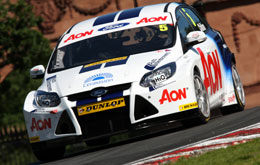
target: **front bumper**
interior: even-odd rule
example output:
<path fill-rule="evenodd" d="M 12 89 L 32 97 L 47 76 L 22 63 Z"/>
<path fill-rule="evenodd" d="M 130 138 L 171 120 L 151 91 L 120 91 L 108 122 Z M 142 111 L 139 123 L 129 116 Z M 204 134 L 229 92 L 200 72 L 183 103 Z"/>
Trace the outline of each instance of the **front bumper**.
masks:
<path fill-rule="evenodd" d="M 109 93 L 100 99 L 91 97 L 89 91 L 71 95 L 61 98 L 61 103 L 58 107 L 50 108 L 38 109 L 34 102 L 34 92 L 29 93 L 26 99 L 24 107 L 24 115 L 28 133 L 31 143 L 35 143 L 50 140 L 70 139 L 85 140 L 91 140 L 99 138 L 106 137 L 125 132 L 137 129 L 142 128 L 142 123 L 148 123 L 148 121 L 160 121 L 160 118 L 170 115 L 176 114 L 171 120 L 176 120 L 191 116 L 185 115 L 186 113 L 181 113 L 180 106 L 196 102 L 196 99 L 193 88 L 193 81 L 184 77 L 185 81 L 175 81 L 163 87 L 153 90 L 141 87 L 138 82 L 131 83 L 107 87 Z M 77 108 L 81 103 L 89 104 L 101 101 L 114 99 L 120 97 L 124 98 L 126 106 L 85 115 L 79 115 Z M 163 103 L 161 102 L 162 94 L 165 90 L 173 94 L 167 99 Z M 185 91 L 185 97 L 177 97 L 178 94 L 170 91 Z M 184 114 L 184 115 L 177 115 L 179 114 Z"/>

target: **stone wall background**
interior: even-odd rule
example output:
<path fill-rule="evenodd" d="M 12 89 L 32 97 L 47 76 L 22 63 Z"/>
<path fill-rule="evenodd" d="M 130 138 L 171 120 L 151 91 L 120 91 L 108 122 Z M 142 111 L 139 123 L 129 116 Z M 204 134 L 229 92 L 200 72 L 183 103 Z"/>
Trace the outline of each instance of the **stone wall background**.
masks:
<path fill-rule="evenodd" d="M 236 55 L 238 70 L 241 76 L 243 83 L 246 87 L 250 87 L 260 84 L 260 9 L 260 4 L 259 0 L 101 0 L 97 1 L 89 0 L 28 0 L 28 2 L 34 6 L 34 12 L 38 15 L 42 16 L 45 20 L 39 28 L 45 36 L 46 38 L 50 39 L 52 48 L 54 47 L 57 40 L 69 27 L 80 21 L 101 15 L 124 9 L 132 8 L 137 6 L 141 6 L 159 3 L 172 2 L 184 2 L 191 5 L 197 3 L 203 3 L 203 8 L 205 12 L 205 15 L 210 25 L 221 32 L 226 40 L 227 44 Z"/>

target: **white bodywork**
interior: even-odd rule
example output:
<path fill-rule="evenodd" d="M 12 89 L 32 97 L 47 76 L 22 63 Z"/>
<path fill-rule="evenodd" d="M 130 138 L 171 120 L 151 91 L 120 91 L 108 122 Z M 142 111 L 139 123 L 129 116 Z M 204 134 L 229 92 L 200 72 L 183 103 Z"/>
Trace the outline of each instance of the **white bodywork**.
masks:
<path fill-rule="evenodd" d="M 80 73 L 84 66 L 80 66 L 65 70 L 53 73 L 46 72 L 42 84 L 37 90 L 57 93 L 60 98 L 60 104 L 55 107 L 40 107 L 35 100 L 36 91 L 32 91 L 27 95 L 24 106 L 24 115 L 28 133 L 31 143 L 43 141 L 70 136 L 77 136 L 82 135 L 81 127 L 72 108 L 77 106 L 77 101 L 69 101 L 67 96 L 94 89 L 101 86 L 106 87 L 122 84 L 130 83 L 131 87 L 129 89 L 122 91 L 122 97 L 129 96 L 129 116 L 131 124 L 134 124 L 143 121 L 196 108 L 196 105 L 189 108 L 182 108 L 186 105 L 190 105 L 197 102 L 194 89 L 193 74 L 194 76 L 194 68 L 198 68 L 201 76 L 204 81 L 208 78 L 210 85 L 205 85 L 209 95 L 210 103 L 210 108 L 221 107 L 237 103 L 235 96 L 232 80 L 231 70 L 225 68 L 221 53 L 217 47 L 215 42 L 211 37 L 206 35 L 205 41 L 195 45 L 184 54 L 180 40 L 179 30 L 177 29 L 175 45 L 171 48 L 142 53 L 135 56 L 129 56 L 125 64 L 106 67 L 107 61 L 100 62 L 101 67 L 97 69 Z M 162 11 L 166 4 L 162 4 L 143 7 L 140 12 L 138 17 L 116 21 L 120 15 L 119 11 L 112 22 L 94 26 L 93 25 L 97 18 L 90 19 L 76 24 L 69 32 L 64 34 L 58 46 L 58 48 L 89 38 L 95 37 L 103 34 L 135 27 L 159 24 L 176 24 L 175 10 L 179 5 L 176 3 L 171 3 L 168 7 L 168 11 L 174 11 L 170 13 Z M 160 86 L 153 90 L 140 86 L 141 79 L 146 73 L 150 72 L 144 66 L 152 62 L 156 64 L 154 70 L 171 62 L 176 62 L 176 72 L 172 77 L 163 82 Z M 135 99 L 136 95 L 140 96 L 155 107 L 158 111 L 158 113 L 136 120 L 134 116 L 135 108 Z M 61 114 L 66 111 L 75 128 L 75 133 L 63 134 L 57 134 L 55 133 Z M 94 82 L 94 78 L 103 75 L 108 81 L 98 81 Z M 103 97 L 99 97 L 96 102 L 101 102 Z M 206 57 L 203 64 L 202 57 Z M 105 76 L 110 73 L 110 77 Z M 209 62 L 210 57 L 211 63 Z M 221 46 L 226 47 L 226 45 Z"/>

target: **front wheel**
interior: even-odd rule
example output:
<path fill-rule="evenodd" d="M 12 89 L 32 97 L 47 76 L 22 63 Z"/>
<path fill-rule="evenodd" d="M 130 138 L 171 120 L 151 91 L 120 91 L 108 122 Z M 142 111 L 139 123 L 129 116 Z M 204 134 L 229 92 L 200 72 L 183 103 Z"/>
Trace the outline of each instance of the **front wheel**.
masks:
<path fill-rule="evenodd" d="M 199 75 L 195 73 L 194 76 L 194 88 L 197 101 L 198 105 L 198 118 L 201 123 L 207 123 L 209 121 L 210 117 L 210 112 L 209 97 L 205 87 L 202 80 Z"/>

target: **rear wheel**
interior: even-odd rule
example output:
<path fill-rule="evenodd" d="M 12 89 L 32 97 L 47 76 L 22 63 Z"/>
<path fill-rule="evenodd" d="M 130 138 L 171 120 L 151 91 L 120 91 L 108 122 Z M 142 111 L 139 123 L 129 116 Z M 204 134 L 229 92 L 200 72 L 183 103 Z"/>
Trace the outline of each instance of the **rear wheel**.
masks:
<path fill-rule="evenodd" d="M 232 71 L 232 75 L 234 91 L 236 98 L 237 102 L 238 103 L 230 106 L 222 107 L 221 110 L 222 114 L 225 115 L 244 110 L 245 102 L 245 96 L 243 87 L 242 83 L 240 79 L 240 77 L 236 68 L 235 64 L 232 64 L 232 68 L 231 66 Z"/>
<path fill-rule="evenodd" d="M 245 96 L 243 86 L 239 75 L 235 65 L 233 63 L 232 68 L 232 74 L 234 89 L 237 101 L 237 104 L 232 107 L 233 108 L 237 111 L 242 111 L 244 110 L 245 102 Z"/>
<path fill-rule="evenodd" d="M 196 72 L 194 75 L 194 85 L 195 93 L 198 105 L 198 114 L 199 112 L 198 118 L 201 123 L 207 123 L 209 121 L 210 117 L 210 112 L 209 97 L 205 87 L 202 80 L 198 74 Z"/>

